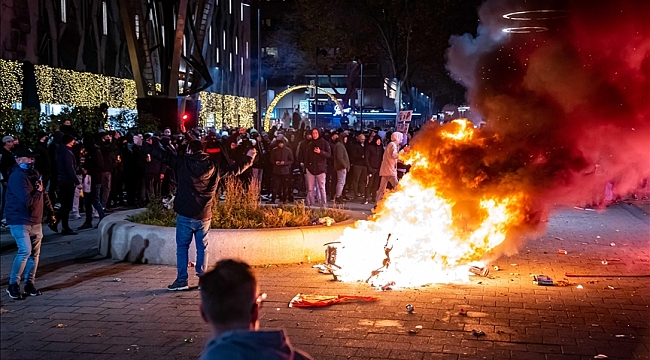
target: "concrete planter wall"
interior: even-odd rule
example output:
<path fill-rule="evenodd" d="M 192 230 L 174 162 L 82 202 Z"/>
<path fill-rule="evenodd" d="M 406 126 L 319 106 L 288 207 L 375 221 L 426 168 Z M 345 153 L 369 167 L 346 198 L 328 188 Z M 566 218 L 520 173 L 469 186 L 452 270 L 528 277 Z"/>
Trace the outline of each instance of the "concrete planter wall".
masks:
<path fill-rule="evenodd" d="M 211 229 L 208 235 L 209 246 L 206 263 L 212 263 L 225 258 L 233 258 L 243 260 L 252 265 L 277 264 L 304 262 L 319 262 L 325 259 L 323 244 L 336 240 L 342 235 L 345 228 L 353 225 L 356 220 L 366 219 L 364 215 L 354 212 L 349 212 L 350 220 L 327 227 L 323 226 L 244 230 L 227 230 Z M 140 212 L 144 209 L 138 209 L 112 214 L 104 218 L 99 225 L 100 236 L 99 249 L 101 255 L 115 259 L 138 263 L 176 265 L 176 253 L 175 228 L 138 224 L 125 220 L 129 216 Z M 193 241 L 189 253 L 190 261 L 195 261 L 196 251 Z"/>

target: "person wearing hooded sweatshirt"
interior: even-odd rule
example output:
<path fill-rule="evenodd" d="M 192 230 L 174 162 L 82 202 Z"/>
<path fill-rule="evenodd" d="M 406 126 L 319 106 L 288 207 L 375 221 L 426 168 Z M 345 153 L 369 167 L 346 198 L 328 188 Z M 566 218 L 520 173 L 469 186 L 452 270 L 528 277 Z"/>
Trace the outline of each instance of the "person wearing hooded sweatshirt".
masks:
<path fill-rule="evenodd" d="M 364 159 L 366 163 L 368 178 L 368 185 L 365 192 L 365 201 L 366 205 L 370 201 L 375 202 L 376 191 L 379 189 L 380 181 L 379 171 L 383 160 L 384 150 L 381 138 L 375 133 L 372 140 L 365 146 Z"/>
<path fill-rule="evenodd" d="M 327 206 L 327 199 L 325 186 L 327 171 L 327 159 L 332 156 L 330 145 L 328 141 L 322 138 L 320 131 L 317 129 L 311 129 L 312 139 L 305 147 L 303 160 L 306 168 L 305 175 L 307 191 L 306 205 L 311 206 L 316 204 L 314 200 L 314 187 L 316 187 L 319 195 L 319 200 L 323 206 Z"/>
<path fill-rule="evenodd" d="M 271 151 L 270 160 L 273 165 L 273 189 L 271 203 L 275 203 L 276 196 L 283 204 L 287 199 L 291 202 L 293 198 L 291 183 L 291 169 L 294 159 L 292 151 L 285 143 L 284 137 L 277 140 L 277 146 Z"/>
<path fill-rule="evenodd" d="M 399 154 L 399 149 L 403 138 L 403 134 L 399 132 L 394 132 L 391 136 L 391 141 L 386 148 L 383 157 L 379 172 L 380 180 L 380 184 L 376 194 L 376 201 L 378 202 L 382 199 L 388 183 L 390 183 L 394 190 L 398 184 L 397 171 L 397 166 Z"/>
<path fill-rule="evenodd" d="M 212 331 L 213 336 L 198 360 L 307 360 L 312 359 L 309 355 L 293 347 L 283 330 L 259 330 L 259 311 L 266 294 L 258 295 L 258 288 L 256 279 L 249 265 L 245 263 L 227 259 L 218 261 L 214 269 L 204 274 L 200 279 L 200 288 L 201 296 L 200 313 L 205 322 L 209 324 Z"/>
<path fill-rule="evenodd" d="M 177 276 L 175 281 L 166 288 L 171 291 L 188 290 L 188 274 L 187 267 L 189 260 L 188 256 L 189 248 L 193 238 L 195 239 L 197 255 L 195 268 L 197 276 L 201 276 L 206 269 L 205 264 L 209 263 L 207 256 L 208 243 L 206 236 L 211 226 L 212 207 L 218 182 L 220 178 L 227 175 L 238 176 L 251 166 L 256 154 L 254 148 L 248 151 L 245 162 L 235 162 L 230 165 L 225 165 L 217 168 L 210 159 L 209 155 L 203 151 L 203 144 L 197 140 L 191 140 L 184 155 L 180 155 L 165 149 L 158 143 L 143 143 L 143 151 L 175 170 L 177 178 L 177 194 L 174 204 L 174 210 L 177 214 L 176 226 L 177 262 Z M 181 132 L 186 133 L 184 125 L 181 123 Z"/>
<path fill-rule="evenodd" d="M 332 150 L 334 159 L 333 163 L 334 169 L 336 172 L 336 182 L 334 203 L 341 203 L 345 202 L 342 197 L 347 175 L 350 169 L 350 162 L 345 143 L 346 136 L 344 132 L 332 134 L 333 149 Z"/>

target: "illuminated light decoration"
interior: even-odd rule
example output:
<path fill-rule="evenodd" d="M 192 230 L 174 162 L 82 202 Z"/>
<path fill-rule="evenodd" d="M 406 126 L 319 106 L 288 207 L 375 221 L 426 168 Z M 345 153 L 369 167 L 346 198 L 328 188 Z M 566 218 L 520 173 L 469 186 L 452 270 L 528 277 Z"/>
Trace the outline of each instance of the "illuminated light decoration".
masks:
<path fill-rule="evenodd" d="M 343 108 L 343 107 L 336 97 L 331 93 L 321 88 L 314 85 L 295 85 L 297 86 L 292 86 L 283 91 L 274 98 L 269 105 L 266 111 L 263 125 L 265 130 L 269 130 L 270 126 L 270 117 L 274 109 L 277 104 L 283 97 L 292 92 L 296 90 L 303 89 L 313 89 L 324 92 L 329 97 L 334 101 L 339 108 Z"/>
<path fill-rule="evenodd" d="M 22 101 L 21 97 L 23 80 L 23 75 L 21 63 L 14 61 L 0 60 L 0 108 L 11 108 L 13 104 Z"/>
<path fill-rule="evenodd" d="M 550 20 L 563 18 L 568 16 L 569 12 L 565 10 L 542 9 L 538 10 L 532 10 L 520 11 L 508 13 L 503 15 L 503 18 L 510 20 L 521 21 L 529 21 Z"/>
<path fill-rule="evenodd" d="M 189 115 L 185 113 L 185 114 L 182 115 L 181 118 L 184 122 L 185 121 L 189 118 Z"/>
<path fill-rule="evenodd" d="M 62 105 L 74 107 L 80 106 L 93 107 L 105 102 L 111 108 L 117 108 L 135 110 L 137 95 L 136 85 L 134 80 L 111 77 L 93 73 L 79 72 L 40 65 L 35 65 L 35 73 L 38 96 L 40 103 Z M 21 62 L 0 59 L 0 108 L 11 108 L 13 104 L 22 102 L 23 75 Z M 225 121 L 231 126 L 236 126 L 238 116 L 241 126 L 253 127 L 253 114 L 256 110 L 256 104 L 255 99 L 235 96 L 229 96 L 228 104 L 223 113 Z M 208 92 L 199 92 L 199 98 L 201 102 L 200 119 L 204 125 L 209 116 L 221 120 L 222 113 L 221 109 L 222 95 Z M 161 92 L 161 84 L 156 84 L 157 91 Z"/>
<path fill-rule="evenodd" d="M 199 123 L 205 126 L 213 119 L 215 123 L 220 125 L 222 117 L 227 126 L 233 127 L 238 126 L 239 119 L 239 126 L 247 128 L 253 127 L 253 115 L 256 111 L 256 102 L 254 98 L 239 97 L 230 95 L 224 95 L 215 93 L 199 92 L 199 100 L 201 104 L 199 115 Z"/>
<path fill-rule="evenodd" d="M 515 34 L 537 33 L 539 33 L 550 30 L 546 27 L 540 26 L 528 26 L 526 27 L 510 27 L 502 29 L 502 32 L 506 33 Z"/>

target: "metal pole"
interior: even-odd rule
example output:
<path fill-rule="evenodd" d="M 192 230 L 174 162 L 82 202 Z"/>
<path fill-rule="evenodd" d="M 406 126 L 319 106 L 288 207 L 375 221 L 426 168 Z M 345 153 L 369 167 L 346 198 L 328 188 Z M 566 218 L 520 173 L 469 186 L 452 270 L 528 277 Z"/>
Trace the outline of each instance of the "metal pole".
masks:
<path fill-rule="evenodd" d="M 314 120 L 314 124 L 313 128 L 317 128 L 318 122 L 317 124 L 318 108 L 318 73 L 316 73 L 315 82 L 315 90 L 314 109 L 315 113 Z"/>
<path fill-rule="evenodd" d="M 361 76 L 360 83 L 361 92 L 360 101 L 360 122 L 361 126 L 360 128 L 362 132 L 364 130 L 363 113 L 363 106 L 364 94 L 363 75 L 363 63 L 361 63 L 360 76 Z"/>
<path fill-rule="evenodd" d="M 257 104 L 256 109 L 257 115 L 254 122 L 254 127 L 260 129 L 262 132 L 261 125 L 263 123 L 262 110 L 262 102 L 261 95 L 262 97 L 261 84 L 261 60 L 262 56 L 261 51 L 261 0 L 258 1 L 257 22 Z"/>

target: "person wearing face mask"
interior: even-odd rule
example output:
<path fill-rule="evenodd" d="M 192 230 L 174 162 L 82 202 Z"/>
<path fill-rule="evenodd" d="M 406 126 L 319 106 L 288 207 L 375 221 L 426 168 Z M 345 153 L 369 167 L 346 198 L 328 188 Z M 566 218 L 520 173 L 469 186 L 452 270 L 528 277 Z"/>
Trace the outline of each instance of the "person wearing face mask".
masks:
<path fill-rule="evenodd" d="M 174 204 L 174 210 L 177 214 L 176 224 L 177 264 L 177 276 L 175 281 L 166 288 L 171 291 L 189 290 L 187 266 L 189 261 L 189 248 L 194 237 L 197 252 L 195 269 L 198 277 L 202 275 L 207 268 L 208 260 L 208 243 L 206 237 L 211 225 L 212 207 L 219 179 L 225 176 L 238 176 L 245 171 L 250 168 L 256 155 L 255 148 L 249 150 L 244 159 L 219 167 L 215 166 L 203 148 L 203 144 L 198 140 L 193 140 L 189 143 L 184 156 L 165 149 L 158 143 L 142 143 L 144 153 L 149 153 L 151 157 L 174 169 L 177 177 L 177 194 Z M 181 124 L 181 131 L 185 134 L 185 127 Z"/>
<path fill-rule="evenodd" d="M 55 222 L 53 207 L 45 191 L 41 177 L 34 167 L 34 159 L 36 155 L 31 149 L 24 147 L 16 149 L 15 156 L 16 163 L 9 171 L 9 176 L 7 188 L 7 203 L 6 208 L 7 222 L 12 236 L 16 242 L 18 250 L 14 260 L 9 280 L 9 285 L 6 291 L 12 299 L 20 299 L 23 295 L 20 290 L 20 281 L 24 274 L 24 290 L 26 295 L 35 296 L 42 294 L 34 285 L 40 253 L 41 241 L 43 237 L 41 222 L 45 210 L 50 219 L 51 224 Z"/>

